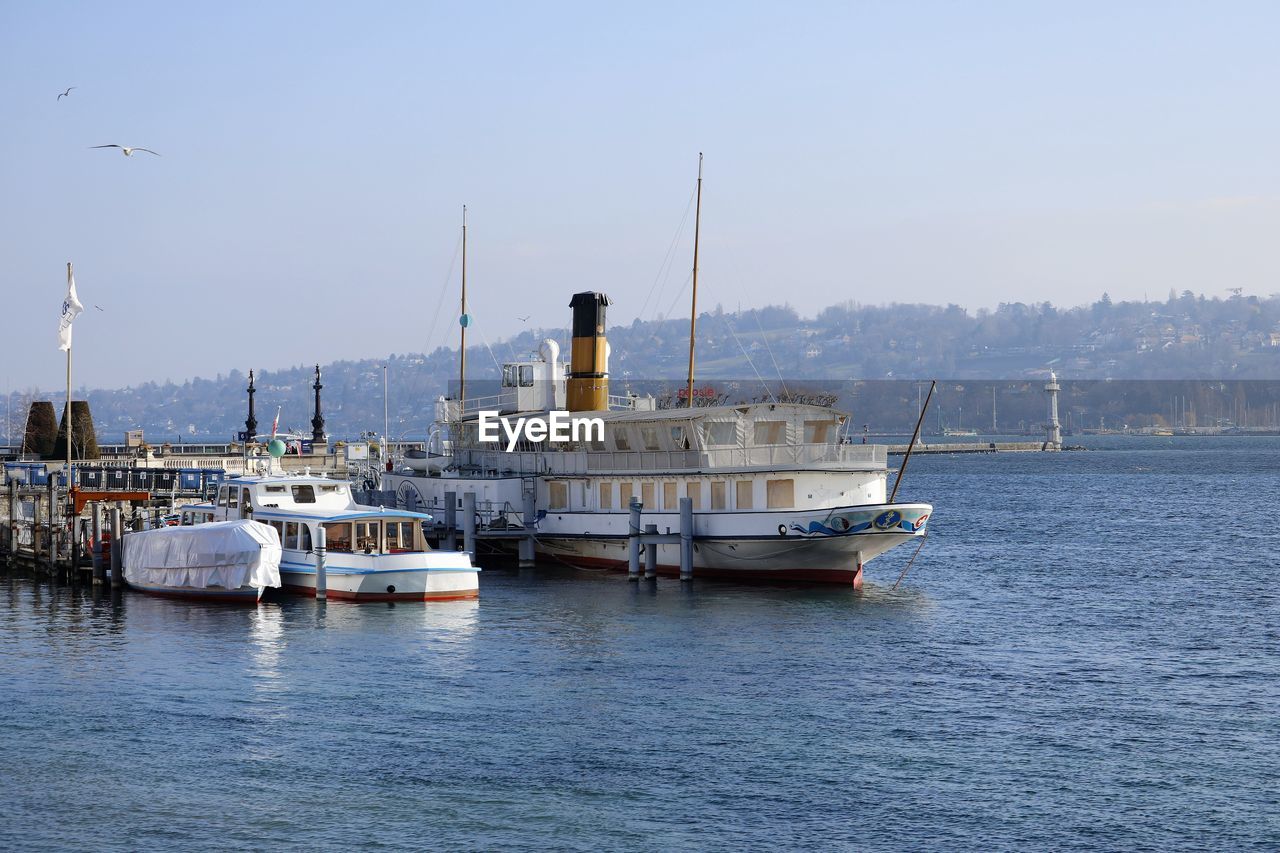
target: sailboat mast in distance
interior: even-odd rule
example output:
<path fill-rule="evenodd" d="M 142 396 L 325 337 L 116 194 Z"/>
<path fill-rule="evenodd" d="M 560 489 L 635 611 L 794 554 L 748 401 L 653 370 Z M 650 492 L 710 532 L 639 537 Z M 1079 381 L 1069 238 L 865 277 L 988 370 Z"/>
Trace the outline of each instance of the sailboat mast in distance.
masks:
<path fill-rule="evenodd" d="M 694 404 L 695 341 L 697 310 L 697 285 L 699 249 L 701 191 L 702 181 L 702 165 L 703 155 L 700 151 L 697 184 L 695 222 L 695 234 L 692 277 L 692 296 L 690 328 L 687 397 L 688 407 L 692 408 Z"/>
<path fill-rule="evenodd" d="M 466 331 L 470 321 L 467 311 L 466 276 L 466 235 L 467 231 L 466 216 L 466 207 L 464 204 L 463 208 L 462 231 L 461 299 L 460 322 L 459 402 L 459 418 L 461 418 L 465 404 Z"/>

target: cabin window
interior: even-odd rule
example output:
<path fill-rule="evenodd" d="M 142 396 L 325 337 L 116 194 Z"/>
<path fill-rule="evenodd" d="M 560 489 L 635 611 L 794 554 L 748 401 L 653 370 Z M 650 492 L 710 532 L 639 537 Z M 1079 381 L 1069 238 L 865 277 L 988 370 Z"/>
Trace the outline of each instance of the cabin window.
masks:
<path fill-rule="evenodd" d="M 660 449 L 659 435 L 656 427 L 652 426 L 641 426 L 641 435 L 643 448 L 648 451 L 655 451 Z"/>
<path fill-rule="evenodd" d="M 242 490 L 242 504 L 246 518 L 252 511 L 252 505 L 250 497 L 250 491 L 247 487 Z"/>
<path fill-rule="evenodd" d="M 344 522 L 332 522 L 322 525 L 325 531 L 327 551 L 350 553 L 352 549 L 352 524 Z"/>
<path fill-rule="evenodd" d="M 615 447 L 620 451 L 629 451 L 630 447 L 625 427 L 616 427 L 612 429 L 612 434 Z"/>
<path fill-rule="evenodd" d="M 298 549 L 309 553 L 312 549 L 311 529 L 305 524 L 300 524 Z"/>
<path fill-rule="evenodd" d="M 677 495 L 677 484 L 674 482 L 663 482 L 663 509 L 670 510 L 674 509 L 678 506 Z"/>
<path fill-rule="evenodd" d="M 684 425 L 677 425 L 670 427 L 670 434 L 673 448 L 679 450 L 686 450 L 690 448 L 690 444 L 687 437 Z"/>
<path fill-rule="evenodd" d="M 293 485 L 291 488 L 293 499 L 295 503 L 316 503 L 314 486 L 309 485 Z"/>
<path fill-rule="evenodd" d="M 736 482 L 736 507 L 738 510 L 753 509 L 753 482 L 749 480 Z"/>
<path fill-rule="evenodd" d="M 284 523 L 280 521 L 273 520 L 267 522 L 269 526 L 276 530 L 280 542 L 283 548 L 285 542 L 283 529 Z"/>
<path fill-rule="evenodd" d="M 297 538 L 299 525 L 295 522 L 286 522 L 284 526 L 284 534 L 282 542 L 283 547 L 294 549 L 298 548 Z"/>
<path fill-rule="evenodd" d="M 812 444 L 825 444 L 830 442 L 831 430 L 834 422 L 830 420 L 820 420 L 812 421 L 808 420 L 804 422 L 805 434 L 805 443 Z"/>
<path fill-rule="evenodd" d="M 612 509 L 613 503 L 613 482 L 601 482 L 599 488 L 599 508 L 602 510 Z"/>
<path fill-rule="evenodd" d="M 726 495 L 726 483 L 723 481 L 713 481 L 711 484 L 711 510 L 724 510 L 727 508 Z"/>
<path fill-rule="evenodd" d="M 729 446 L 737 444 L 737 423 L 732 421 L 710 422 L 705 427 L 705 443 L 709 446 Z"/>
<path fill-rule="evenodd" d="M 355 550 L 367 553 L 379 552 L 381 548 L 379 537 L 379 522 L 356 522 L 355 527 Z"/>
<path fill-rule="evenodd" d="M 754 444 L 759 445 L 774 445 L 784 443 L 786 421 L 756 421 L 754 425 Z"/>
<path fill-rule="evenodd" d="M 386 524 L 386 549 L 388 553 L 401 553 L 415 550 L 415 546 L 413 530 L 413 522 L 404 521 L 398 522 L 389 520 Z"/>
<path fill-rule="evenodd" d="M 518 373 L 516 364 L 505 364 L 502 370 L 502 387 L 507 388 L 516 387 Z"/>
<path fill-rule="evenodd" d="M 341 492 L 341 486 L 336 484 L 334 485 L 320 485 L 320 491 L 326 494 Z"/>
<path fill-rule="evenodd" d="M 766 480 L 767 508 L 794 508 L 794 479 L 783 479 L 781 480 Z"/>
<path fill-rule="evenodd" d="M 237 508 L 239 504 L 238 498 L 239 494 L 238 488 L 232 486 L 227 488 L 227 501 L 226 506 L 229 508 Z"/>
<path fill-rule="evenodd" d="M 620 507 L 629 507 L 630 501 L 635 495 L 634 486 L 634 482 L 619 482 L 619 503 Z"/>
<path fill-rule="evenodd" d="M 223 486 L 219 489 L 217 501 L 217 506 L 222 507 L 226 507 L 228 498 L 228 487 Z"/>
<path fill-rule="evenodd" d="M 276 494 L 283 494 L 286 490 L 285 486 L 281 485 L 268 485 L 264 487 L 267 493 Z"/>
<path fill-rule="evenodd" d="M 607 450 L 606 444 L 603 439 L 603 434 L 594 430 L 589 430 L 591 437 L 589 443 L 590 450 L 596 452 L 603 452 Z"/>
<path fill-rule="evenodd" d="M 549 481 L 549 508 L 552 510 L 563 510 L 568 508 L 568 483 L 564 481 Z"/>
<path fill-rule="evenodd" d="M 701 509 L 702 483 L 699 481 L 690 481 L 686 483 L 686 495 L 690 498 L 692 508 L 694 511 Z"/>
<path fill-rule="evenodd" d="M 656 509 L 654 498 L 654 483 L 650 482 L 645 482 L 641 484 L 641 500 L 644 506 L 651 509 Z"/>
<path fill-rule="evenodd" d="M 520 387 L 532 387 L 534 383 L 533 372 L 533 367 L 529 364 L 523 364 L 519 366 L 519 383 Z"/>

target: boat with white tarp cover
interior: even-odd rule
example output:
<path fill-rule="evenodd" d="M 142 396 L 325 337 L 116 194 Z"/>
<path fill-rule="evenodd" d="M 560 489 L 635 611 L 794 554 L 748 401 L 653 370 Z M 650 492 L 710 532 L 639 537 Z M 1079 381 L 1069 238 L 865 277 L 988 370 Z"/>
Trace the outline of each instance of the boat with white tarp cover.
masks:
<path fill-rule="evenodd" d="M 122 538 L 124 577 L 130 586 L 147 593 L 171 597 L 229 600 L 253 603 L 259 600 L 265 587 L 281 587 L 280 568 L 282 549 L 278 533 L 273 527 L 253 520 L 232 520 L 193 526 L 177 526 L 130 533 Z"/>

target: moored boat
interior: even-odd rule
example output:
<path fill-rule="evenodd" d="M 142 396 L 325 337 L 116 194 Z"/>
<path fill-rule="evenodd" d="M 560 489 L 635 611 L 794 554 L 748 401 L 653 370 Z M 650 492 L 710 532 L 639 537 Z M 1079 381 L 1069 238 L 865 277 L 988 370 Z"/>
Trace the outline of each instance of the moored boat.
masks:
<path fill-rule="evenodd" d="M 236 520 L 205 524 L 198 527 L 166 527 L 129 533 L 121 540 L 124 578 L 131 587 L 157 596 L 251 603 L 259 601 L 265 588 L 281 586 L 280 568 L 282 551 L 277 532 L 267 525 L 247 520 Z"/>
<path fill-rule="evenodd" d="M 281 585 L 289 592 L 315 596 L 317 583 L 317 546 L 323 529 L 325 542 L 326 597 L 351 601 L 446 600 L 478 597 L 478 571 L 467 554 L 431 549 L 421 527 L 432 519 L 429 514 L 359 505 L 353 498 L 350 483 L 308 475 L 264 474 L 230 480 L 220 486 L 213 503 L 187 506 L 183 511 L 183 525 L 197 527 L 228 518 L 252 519 L 274 528 L 284 550 L 280 565 Z"/>

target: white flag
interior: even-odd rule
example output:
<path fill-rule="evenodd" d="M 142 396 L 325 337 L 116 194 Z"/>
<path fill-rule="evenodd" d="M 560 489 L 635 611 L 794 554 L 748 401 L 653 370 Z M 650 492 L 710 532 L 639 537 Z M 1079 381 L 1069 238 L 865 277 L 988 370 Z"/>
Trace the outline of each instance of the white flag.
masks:
<path fill-rule="evenodd" d="M 68 278 L 68 290 L 67 295 L 62 304 L 59 332 L 59 349 L 63 351 L 70 351 L 72 343 L 72 324 L 74 320 L 83 310 L 83 306 L 78 298 L 73 275 L 69 273 Z"/>

